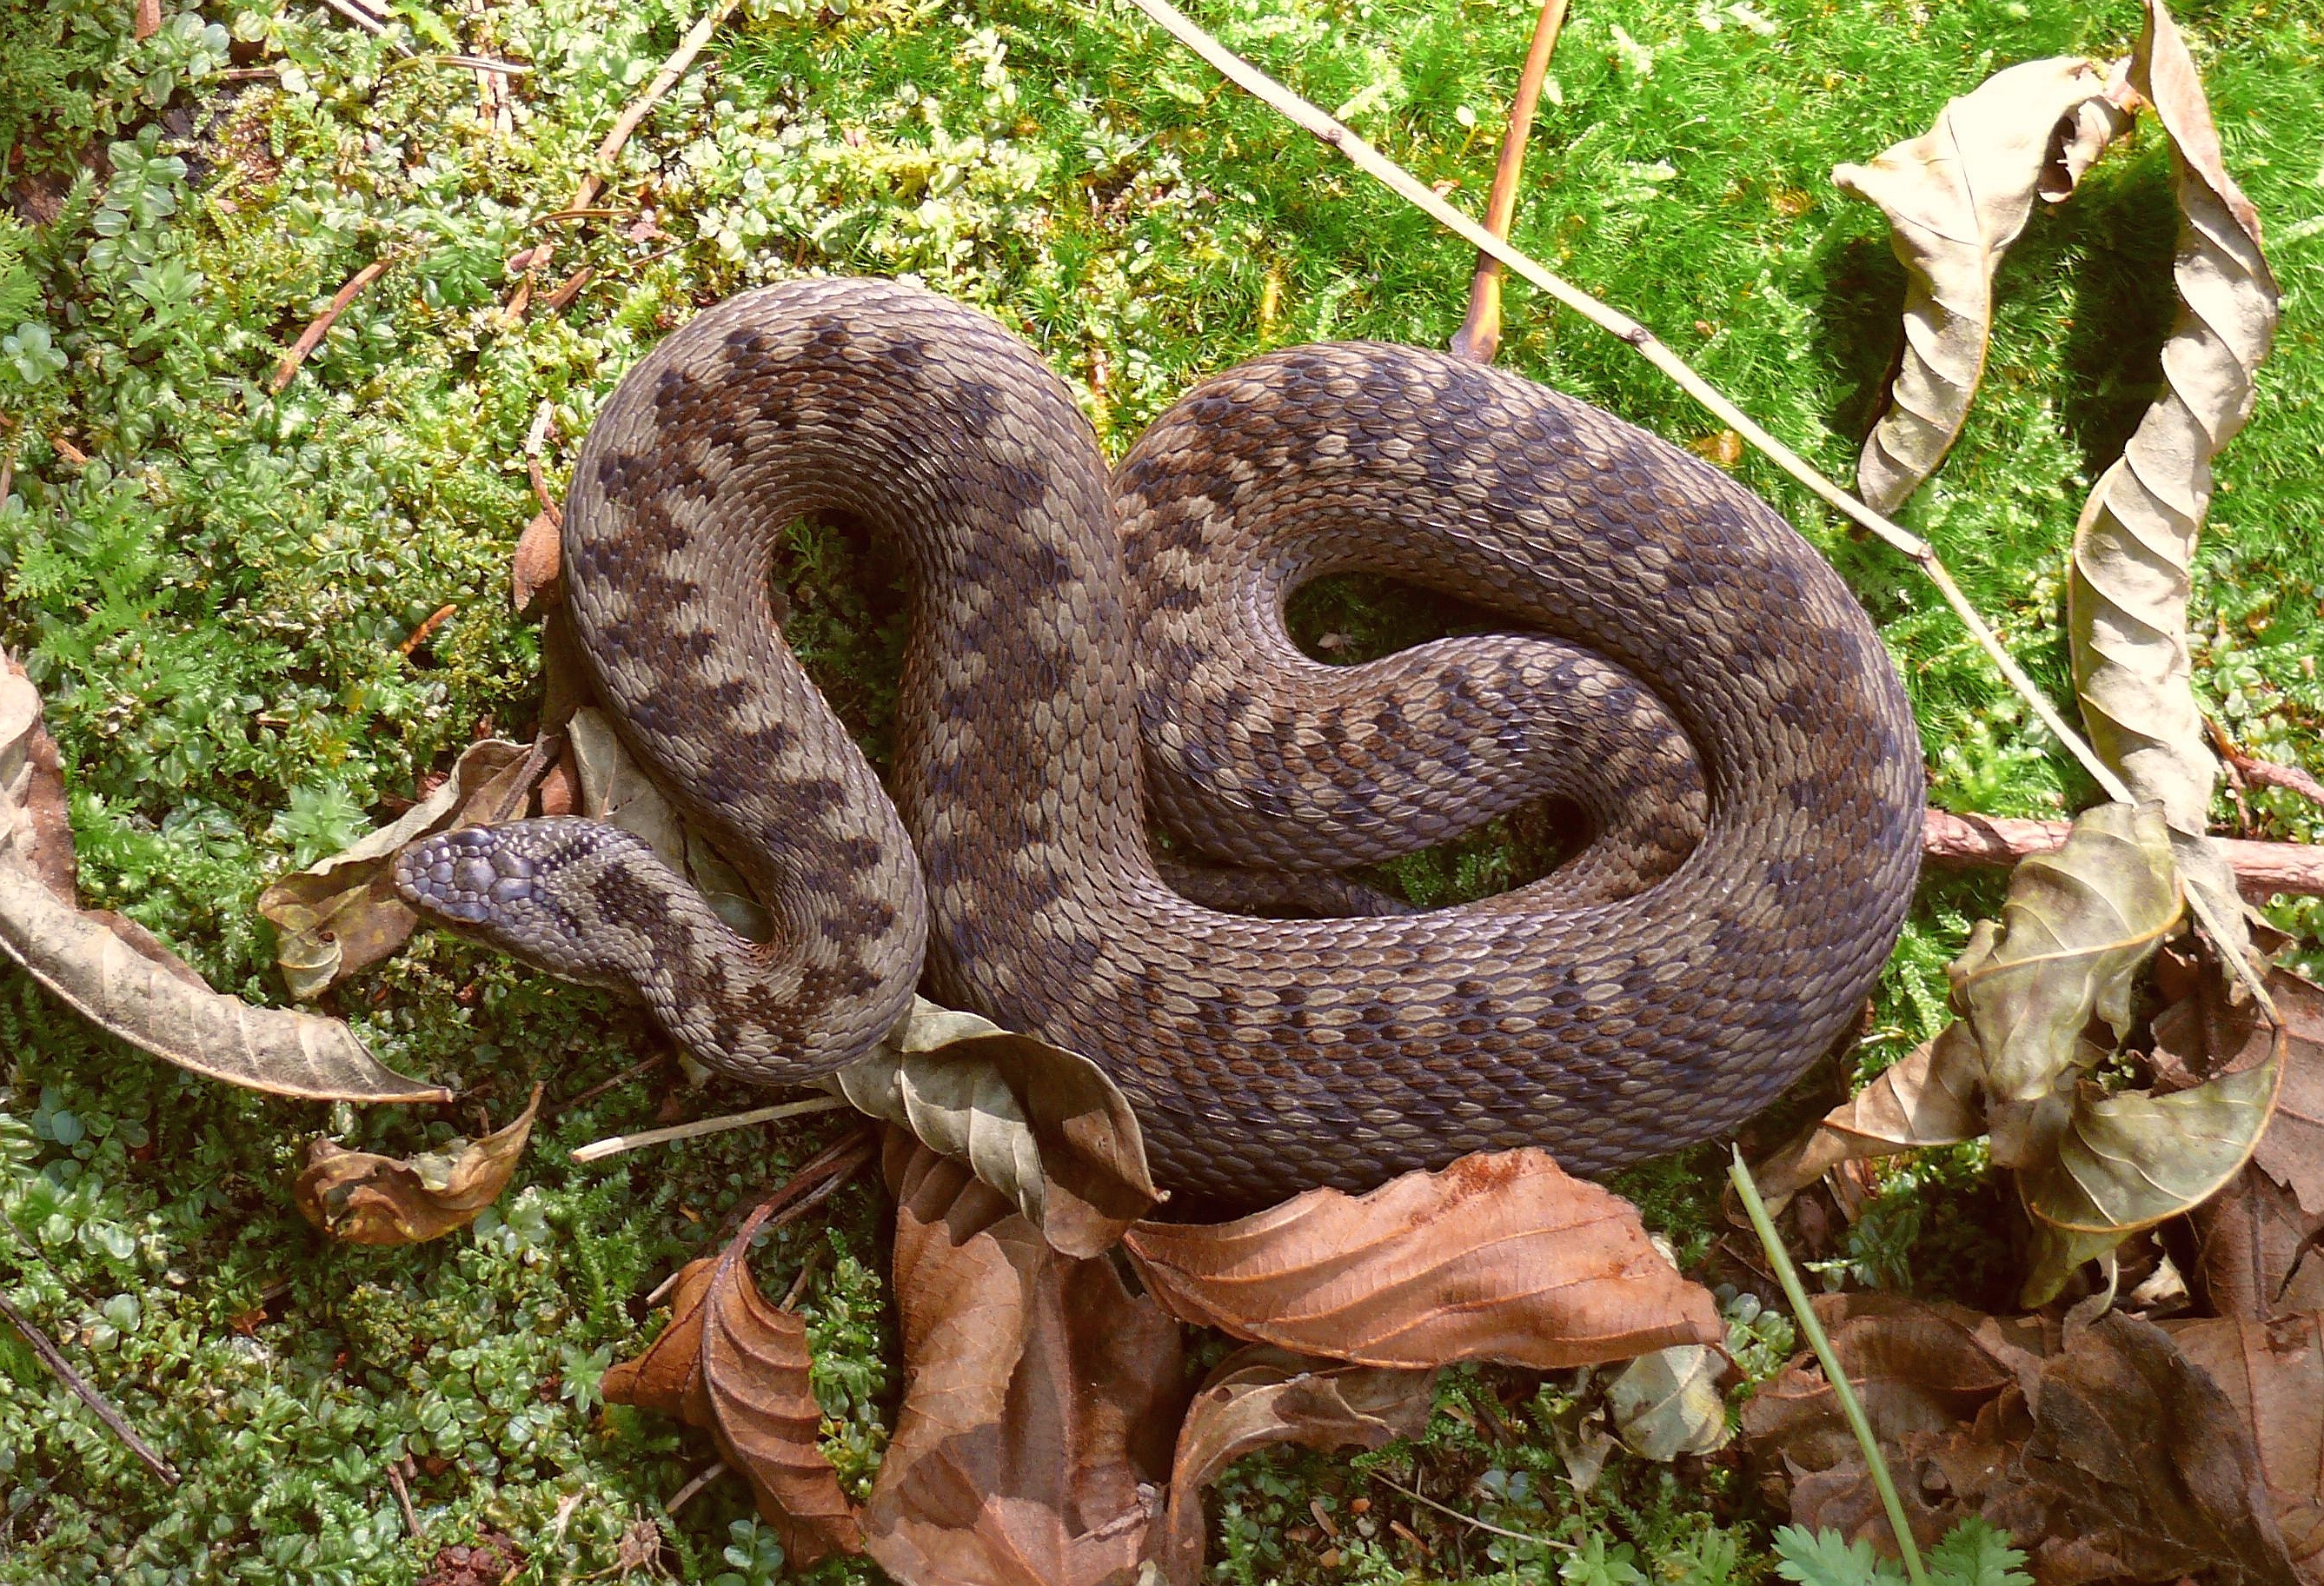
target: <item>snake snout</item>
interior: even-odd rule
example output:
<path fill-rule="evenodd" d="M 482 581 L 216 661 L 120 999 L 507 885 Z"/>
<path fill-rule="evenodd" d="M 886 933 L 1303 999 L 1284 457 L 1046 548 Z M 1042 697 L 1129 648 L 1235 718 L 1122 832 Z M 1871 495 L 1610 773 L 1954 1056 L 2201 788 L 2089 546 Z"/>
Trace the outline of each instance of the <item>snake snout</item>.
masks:
<path fill-rule="evenodd" d="M 518 909 L 534 899 L 535 864 L 492 828 L 473 827 L 431 836 L 401 851 L 392 870 L 397 891 L 412 907 L 457 923 L 475 925 Z"/>

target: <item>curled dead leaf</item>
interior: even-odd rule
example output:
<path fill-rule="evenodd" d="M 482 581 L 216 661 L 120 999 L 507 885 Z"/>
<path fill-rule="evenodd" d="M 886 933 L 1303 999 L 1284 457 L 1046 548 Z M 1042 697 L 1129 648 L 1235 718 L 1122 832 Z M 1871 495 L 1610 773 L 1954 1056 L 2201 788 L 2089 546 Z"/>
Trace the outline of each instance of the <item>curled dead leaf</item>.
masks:
<path fill-rule="evenodd" d="M 1130 1294 L 1107 1260 L 1067 1259 L 1045 1243 L 1034 1224 L 956 1160 L 932 1151 L 901 1130 L 890 1130 L 884 1166 L 899 1203 L 892 1271 L 905 1350 L 905 1400 L 866 1511 L 867 1551 L 886 1571 L 918 1586 L 1092 1586 L 1133 1574 L 1153 1548 L 1152 1525 L 1185 1399 L 1179 1329 L 1157 1305 Z"/>
<path fill-rule="evenodd" d="M 986 1019 L 916 998 L 912 1011 L 872 1054 L 837 1072 L 830 1081 L 857 1110 L 905 1129 L 935 1150 L 964 1159 L 981 1180 L 1010 1198 L 1062 1254 L 1091 1258 L 1109 1248 L 1161 1197 L 1151 1180 L 1138 1121 L 1125 1097 L 1096 1065 L 1076 1054 L 1001 1028 Z"/>
<path fill-rule="evenodd" d="M 2249 951 L 2241 902 L 2229 864 L 2204 837 L 2218 769 L 2192 687 L 2186 617 L 2196 542 L 2210 501 L 2213 458 L 2247 420 L 2255 400 L 2255 373 L 2273 340 L 2281 294 L 2262 250 L 2257 214 L 2227 171 L 2200 80 L 2183 40 L 2160 0 L 2146 0 L 2146 25 L 2133 60 L 2131 83 L 2153 106 L 2172 143 L 2181 223 L 2173 273 L 2181 305 L 2161 357 L 2165 387 L 2116 462 L 2095 485 L 2076 528 L 2069 584 L 2070 650 L 2090 742 L 2120 772 L 2135 798 L 2163 803 L 2189 884 L 2208 902 L 2207 914 L 2234 938 L 2218 944 L 2233 958 Z"/>
<path fill-rule="evenodd" d="M 536 1083 L 525 1110 L 507 1126 L 473 1141 L 463 1141 L 404 1160 L 346 1149 L 326 1139 L 314 1140 L 293 1188 L 293 1199 L 304 1216 L 333 1237 L 353 1243 L 380 1245 L 410 1244 L 438 1238 L 472 1222 L 506 1189 L 528 1140 L 543 1091 Z"/>
<path fill-rule="evenodd" d="M 0 673 L 0 946 L 49 991 L 107 1033 L 192 1072 L 250 1089 L 305 1099 L 362 1101 L 448 1101 L 448 1091 L 396 1073 L 378 1062 L 344 1023 L 298 1011 L 260 1008 L 217 992 L 152 934 L 116 914 L 79 909 L 72 888 L 70 837 L 53 750 L 41 728 L 39 695 L 12 659 Z"/>
<path fill-rule="evenodd" d="M 1984 1110 L 1979 1093 L 1981 1063 L 1974 1037 L 1966 1024 L 1958 1022 L 1891 1066 L 1852 1099 L 1834 1110 L 1753 1173 L 1772 1215 L 1781 1212 L 1788 1199 L 1840 1164 L 1975 1139 L 1985 1131 Z"/>
<path fill-rule="evenodd" d="M 720 1256 L 691 1261 L 678 1277 L 669 1325 L 642 1354 L 607 1370 L 601 1388 L 605 1401 L 653 1409 L 712 1433 L 726 1464 L 749 1482 L 760 1515 L 778 1532 L 789 1563 L 804 1570 L 835 1553 L 859 1554 L 863 1550 L 860 1524 L 817 1441 L 823 1414 L 810 1387 L 811 1355 L 803 1318 L 766 1300 L 749 1272 L 749 1244 L 773 1208 L 762 1205 L 740 1229 Z"/>
<path fill-rule="evenodd" d="M 1651 1246 L 1632 1206 L 1601 1187 L 1567 1176 L 1545 1151 L 1529 1148 L 1468 1157 L 1438 1172 L 1406 1174 L 1360 1197 L 1328 1189 L 1311 1191 L 1250 1217 L 1211 1226 L 1139 1222 L 1122 1242 L 1149 1292 L 1181 1319 L 1298 1352 L 1381 1367 L 1426 1369 L 1464 1360 L 1489 1360 L 1544 1370 L 1628 1358 L 1677 1343 L 1723 1343 L 1725 1333 L 1710 1292 L 1681 1277 Z"/>
<path fill-rule="evenodd" d="M 2096 154 L 2089 139 L 2100 128 L 2122 129 L 2104 119 L 2105 83 L 2090 62 L 2077 57 L 2028 61 L 1997 73 L 1968 95 L 1948 102 L 1930 133 L 1895 144 L 1867 165 L 1843 164 L 1831 172 L 1838 187 L 1877 204 L 1889 218 L 1894 252 L 1908 273 L 1904 358 L 1886 410 L 1864 447 L 1858 468 L 1858 496 L 1879 512 L 1891 512 L 1933 471 L 1957 438 L 1984 366 L 1993 313 L 1992 285 L 2000 260 L 2026 226 L 2037 193 L 2060 198 Z M 2075 158 L 2061 163 L 2053 155 L 2061 142 Z"/>
<path fill-rule="evenodd" d="M 429 834 L 475 820 L 499 818 L 520 801 L 527 746 L 492 739 L 469 745 L 444 782 L 391 825 L 374 831 L 349 848 L 267 887 L 256 907 L 279 930 L 278 962 L 293 995 L 303 1000 L 319 996 L 328 986 L 388 957 L 402 945 L 416 927 L 419 917 L 395 894 L 391 873 L 393 856 L 407 844 Z"/>
<path fill-rule="evenodd" d="M 1375 1450 L 1399 1437 L 1416 1437 L 1425 1429 L 1433 1406 L 1435 1372 L 1352 1366 L 1303 1357 L 1263 1344 L 1237 1350 L 1214 1368 L 1194 1395 L 1178 1434 L 1170 1482 L 1166 1542 L 1159 1560 L 1166 1581 L 1190 1582 L 1203 1578 L 1204 1528 L 1201 1491 L 1242 1454 L 1285 1442 L 1323 1450 L 1351 1446 Z"/>
<path fill-rule="evenodd" d="M 2079 816 L 2065 845 L 2052 853 L 2029 856 L 2014 871 L 2001 924 L 1980 922 L 1962 956 L 1948 968 L 1955 1007 L 1970 1027 L 1982 1056 L 1983 1086 L 1995 1100 L 2032 1102 L 2050 1095 L 2078 1068 L 2086 1068 L 2106 1055 L 2082 1038 L 2094 1016 L 2120 1038 L 2129 1029 L 2134 978 L 2180 917 L 2181 904 L 2169 840 L 2157 810 L 2106 804 Z"/>

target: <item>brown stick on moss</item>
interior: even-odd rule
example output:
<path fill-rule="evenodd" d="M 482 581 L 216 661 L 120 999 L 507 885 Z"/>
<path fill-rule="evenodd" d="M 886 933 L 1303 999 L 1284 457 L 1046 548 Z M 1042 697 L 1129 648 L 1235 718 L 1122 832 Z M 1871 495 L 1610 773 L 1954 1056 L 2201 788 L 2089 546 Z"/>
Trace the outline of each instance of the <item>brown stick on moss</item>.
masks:
<path fill-rule="evenodd" d="M 1495 237 L 1507 239 L 1512 224 L 1526 147 L 1546 70 L 1566 14 L 1567 0 L 1544 0 L 1511 108 L 1483 224 Z M 1481 364 L 1490 364 L 1496 355 L 1500 331 L 1501 262 L 1480 251 L 1472 274 L 1469 310 L 1464 323 L 1450 345 L 1457 356 Z"/>
<path fill-rule="evenodd" d="M 1950 866 L 2006 866 L 2027 856 L 2061 848 L 2070 828 L 2070 823 L 1979 816 L 1960 816 L 1932 807 L 1925 814 L 1923 856 L 1931 864 Z M 2218 839 L 2245 897 L 2256 902 L 2278 894 L 2324 896 L 2324 845 Z"/>

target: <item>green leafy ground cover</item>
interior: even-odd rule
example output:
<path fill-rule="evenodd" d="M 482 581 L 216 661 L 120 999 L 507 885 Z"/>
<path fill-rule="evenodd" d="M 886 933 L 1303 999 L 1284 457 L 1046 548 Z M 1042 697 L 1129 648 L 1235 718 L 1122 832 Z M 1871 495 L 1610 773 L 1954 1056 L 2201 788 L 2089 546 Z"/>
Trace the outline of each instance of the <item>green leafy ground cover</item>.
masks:
<path fill-rule="evenodd" d="M 399 5 L 384 42 L 315 6 L 172 6 L 159 36 L 132 42 L 126 5 L 78 0 L 0 11 L 0 145 L 30 226 L 0 221 L 0 625 L 42 685 L 68 770 L 85 898 L 156 929 L 223 989 L 281 1000 L 255 892 L 382 819 L 485 723 L 521 734 L 540 707 L 536 630 L 506 613 L 506 560 L 531 506 L 522 442 L 544 400 L 567 449 L 625 366 L 696 304 L 799 269 L 909 275 L 998 313 L 1041 346 L 1117 450 L 1194 378 L 1270 346 L 1356 335 L 1442 346 L 1460 320 L 1468 254 L 1116 8 L 768 3 L 742 12 L 632 143 L 595 215 L 561 216 L 595 145 L 696 14 L 658 0 Z M 661 1510 L 711 1451 L 669 1423 L 597 1403 L 597 1379 L 659 1325 L 640 1297 L 829 1134 L 731 1135 L 585 1168 L 568 1152 L 607 1133 L 747 1103 L 736 1086 L 684 1090 L 663 1070 L 558 1108 L 654 1048 L 638 1015 L 433 936 L 336 999 L 384 1059 L 466 1091 L 460 1109 L 335 1111 L 226 1092 L 88 1032 L 16 973 L 0 979 L 0 1280 L 187 1475 L 167 1493 L 5 1332 L 0 1340 L 0 1578 L 27 1581 L 411 1581 L 438 1546 L 504 1532 L 546 1581 L 611 1569 L 625 1526 L 657 1518 L 687 1579 L 773 1580 L 780 1554 L 729 1481 Z M 1923 127 L 1945 98 L 2019 59 L 2124 47 L 2136 9 L 1846 0 L 1583 0 L 1559 46 L 1516 240 L 1653 326 L 1773 429 L 1843 480 L 1895 346 L 1903 286 L 1874 210 L 1840 198 L 1825 172 Z M 1571 1384 L 1454 1372 L 1422 1443 L 1361 1457 L 1250 1459 L 1219 1489 L 1220 1579 L 1716 1581 L 1763 1575 L 1768 1528 L 1732 1458 L 1681 1472 L 1618 1460 L 1586 1494 L 1568 1480 Z M 2187 10 L 2233 169 L 2265 217 L 2286 310 L 2256 419 L 2227 452 L 2196 588 L 2199 687 L 2251 751 L 2322 770 L 2324 521 L 2324 6 L 2237 0 Z M 1948 468 L 1907 510 L 2053 696 L 2068 696 L 2060 599 L 2074 511 L 2153 393 L 2173 226 L 2166 150 L 2150 124 L 2011 256 L 1987 388 Z M 1237 0 L 1200 12 L 1225 38 L 1475 207 L 1532 14 L 1516 0 Z M 1832 556 L 1885 629 L 1920 711 L 1937 802 L 1963 812 L 2055 814 L 2091 796 L 1913 573 L 1752 458 L 1738 468 Z M 402 1154 L 512 1114 L 537 1077 L 550 1101 L 515 1190 L 470 1231 L 413 1250 L 328 1246 L 291 1209 L 288 1184 L 308 1136 Z M 875 1467 L 895 1388 L 875 1195 L 861 1190 L 758 1255 L 777 1290 L 818 1251 L 807 1293 L 834 1456 L 859 1491 Z M 1973 1158 L 1898 1166 L 1830 1277 L 1960 1295 L 2007 1275 Z M 884 568 L 827 530 L 802 530 L 785 558 L 793 634 L 877 752 L 896 638 Z M 1710 450 L 1715 426 L 1619 346 L 1512 289 L 1503 362 Z M 1942 1022 L 1943 964 L 1999 893 L 1992 879 L 1927 882 L 1859 1058 L 1881 1065 Z M 1709 1253 L 1713 1170 L 1683 1159 L 1625 1182 L 1686 1259 Z M 1430 901 L 1493 889 L 1526 862 L 1524 832 L 1404 866 L 1407 890 Z M 1305 603 L 1312 631 L 1379 645 L 1424 620 L 1397 591 L 1347 585 Z M 279 355 L 345 280 L 379 257 L 392 261 L 280 397 L 266 389 Z M 592 266 L 570 308 L 504 319 L 505 261 L 544 239 L 558 245 L 538 290 Z M 2324 839 L 2316 810 L 2258 791 L 2218 816 L 2248 834 Z M 455 52 L 517 60 L 502 126 Z M 1746 1358 L 1771 1370 L 1790 1329 L 1744 1304 Z M 407 1541 L 386 1471 L 409 1455 L 426 1545 Z M 1398 1494 L 1418 1489 L 1549 1547 L 1468 1528 Z M 2312 942 L 2324 919 L 2312 901 L 2273 911 Z M 458 610 L 407 658 L 398 645 L 444 604 Z"/>

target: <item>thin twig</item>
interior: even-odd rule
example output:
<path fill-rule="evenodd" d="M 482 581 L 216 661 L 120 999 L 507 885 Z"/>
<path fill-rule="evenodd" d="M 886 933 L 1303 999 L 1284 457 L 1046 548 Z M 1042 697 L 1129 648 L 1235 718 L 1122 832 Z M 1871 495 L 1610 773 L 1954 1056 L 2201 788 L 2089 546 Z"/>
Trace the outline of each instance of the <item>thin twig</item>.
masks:
<path fill-rule="evenodd" d="M 673 1515 L 707 1485 L 726 1472 L 728 1467 L 722 1462 L 716 1462 L 686 1482 L 665 1507 L 665 1513 Z"/>
<path fill-rule="evenodd" d="M 1862 1406 L 1812 1306 L 1738 1147 L 1733 1148 L 1729 1177 L 1781 1285 L 1797 1324 L 1812 1349 L 1865 1457 L 1913 1586 L 1927 1586 L 1918 1547 L 1884 1456 Z"/>
<path fill-rule="evenodd" d="M 381 72 L 383 78 L 402 69 L 432 65 L 450 66 L 479 73 L 508 76 L 530 75 L 534 69 L 533 66 L 464 54 L 407 55 L 389 64 Z"/>
<path fill-rule="evenodd" d="M 569 1100 L 558 1103 L 554 1111 L 560 1113 L 585 1104 L 609 1090 L 668 1061 L 670 1052 L 665 1049 L 591 1086 Z"/>
<path fill-rule="evenodd" d="M 815 1098 L 599 1140 L 574 1150 L 571 1160 L 583 1163 L 598 1161 L 632 1149 L 733 1130 L 779 1119 L 845 1108 L 850 1104 L 843 1098 L 835 1096 Z"/>
<path fill-rule="evenodd" d="M 411 51 L 398 41 L 385 40 L 387 29 L 383 23 L 347 0 L 322 0 L 327 6 L 373 36 L 381 38 L 400 56 L 408 56 Z"/>
<path fill-rule="evenodd" d="M 567 210 L 585 210 L 593 206 L 626 142 L 654 107 L 685 73 L 721 24 L 737 7 L 741 0 L 719 0 L 719 4 L 696 21 L 643 93 L 624 109 L 595 153 L 592 171 L 581 181 Z M 521 318 L 531 285 L 530 272 L 549 259 L 553 244 L 544 242 L 519 256 L 523 277 L 504 303 L 503 314 L 511 323 Z"/>
<path fill-rule="evenodd" d="M 1487 207 L 1485 227 L 1496 237 L 1507 239 L 1513 221 L 1526 147 L 1546 71 L 1565 17 L 1567 0 L 1544 0 L 1511 108 Z M 1453 354 L 1481 364 L 1492 362 L 1500 335 L 1500 262 L 1480 251 L 1471 278 L 1469 314 L 1450 345 Z"/>
<path fill-rule="evenodd" d="M 1231 51 L 1165 0 L 1130 0 L 1131 4 L 1223 75 L 1338 152 L 1374 180 L 1585 318 L 1631 346 L 1640 355 L 1812 493 L 1914 561 L 2016 692 L 2108 796 L 2118 802 L 2136 802 L 2125 781 L 2066 721 L 1987 624 L 1931 546 L 1840 488 L 1760 426 L 1636 319 L 1576 287 L 1462 213 L 1359 135 Z M 2230 968 L 2272 1019 L 2276 1018 L 2272 996 L 2245 954 L 2229 954 Z M 2202 894 L 2190 890 L 2189 904 L 2216 942 L 2229 939 Z"/>
<path fill-rule="evenodd" d="M 770 1228 L 787 1225 L 816 1208 L 852 1179 L 874 1155 L 878 1137 L 868 1127 L 853 1131 L 830 1143 L 794 1171 L 787 1180 L 741 1216 L 729 1218 L 726 1227 L 771 1217 Z"/>
<path fill-rule="evenodd" d="M 0 1313 L 29 1343 L 43 1364 L 81 1400 L 165 1486 L 175 1488 L 180 1479 L 172 1466 L 145 1443 L 117 1410 L 73 1369 L 46 1334 L 4 1296 L 0 1295 Z"/>
<path fill-rule="evenodd" d="M 2217 752 L 2235 774 L 2247 781 L 2293 792 L 2319 806 L 2324 806 L 2324 783 L 2300 767 L 2279 764 L 2250 755 L 2217 722 L 2206 716 L 2204 723 Z"/>
<path fill-rule="evenodd" d="M 820 1267 L 826 1253 L 826 1246 L 819 1240 L 810 1250 L 780 1304 L 780 1308 L 787 1311 L 794 1309 Z"/>
<path fill-rule="evenodd" d="M 1925 811 L 1923 851 L 1925 861 L 1941 865 L 2008 866 L 2031 854 L 2052 852 L 2063 845 L 2072 823 L 1957 814 L 1933 808 Z M 2212 840 L 2233 871 L 2240 891 L 2255 903 L 2279 894 L 2324 896 L 2324 845 L 2217 838 Z"/>
<path fill-rule="evenodd" d="M 1368 1473 L 1375 1480 L 1408 1498 L 1478 1530 L 1549 1549 L 1571 1553 L 1580 1551 L 1575 1544 L 1511 1530 L 1489 1523 L 1427 1497 L 1376 1471 Z"/>
<path fill-rule="evenodd" d="M 530 483 L 540 507 L 555 525 L 561 528 L 563 521 L 561 509 L 548 489 L 541 463 L 541 455 L 555 411 L 553 400 L 544 398 L 539 405 L 526 438 L 524 448 Z"/>
<path fill-rule="evenodd" d="M 386 272 L 392 261 L 383 256 L 363 267 L 341 287 L 325 310 L 311 323 L 282 357 L 270 384 L 270 391 L 278 395 L 288 386 L 305 360 L 323 340 L 337 318 L 362 290 Z"/>
<path fill-rule="evenodd" d="M 407 1482 L 397 1462 L 392 1462 L 386 1466 L 387 1479 L 399 1505 L 407 1526 L 408 1535 L 416 1543 L 421 1536 L 421 1527 L 410 1499 Z"/>

